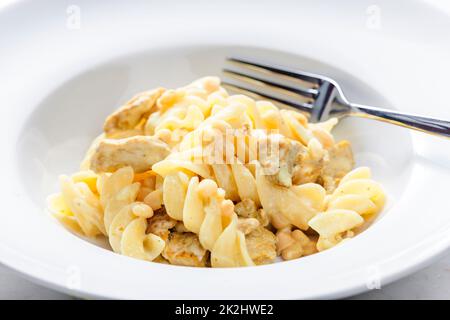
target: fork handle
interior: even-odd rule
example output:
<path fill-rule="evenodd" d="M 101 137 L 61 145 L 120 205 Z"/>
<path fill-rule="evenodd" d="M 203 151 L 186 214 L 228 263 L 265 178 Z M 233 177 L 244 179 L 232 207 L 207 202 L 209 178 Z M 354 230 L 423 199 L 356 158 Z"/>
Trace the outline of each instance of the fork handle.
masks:
<path fill-rule="evenodd" d="M 448 138 L 450 138 L 450 121 L 414 115 L 373 107 L 350 103 L 351 110 L 350 115 L 359 117 L 370 118 L 397 125 L 420 131 Z"/>

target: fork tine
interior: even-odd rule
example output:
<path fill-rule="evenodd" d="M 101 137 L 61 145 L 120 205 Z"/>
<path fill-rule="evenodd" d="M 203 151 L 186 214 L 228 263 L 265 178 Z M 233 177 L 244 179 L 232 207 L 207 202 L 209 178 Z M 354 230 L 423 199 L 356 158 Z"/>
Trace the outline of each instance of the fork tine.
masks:
<path fill-rule="evenodd" d="M 236 71 L 226 68 L 224 68 L 222 72 L 230 77 L 238 79 L 243 81 L 247 83 L 256 83 L 257 85 L 266 86 L 276 91 L 280 91 L 288 95 L 292 95 L 293 92 L 295 98 L 299 96 L 313 99 L 317 97 L 319 91 L 315 89 L 308 89 L 296 88 L 279 83 L 259 77 L 244 73 Z"/>
<path fill-rule="evenodd" d="M 319 77 L 309 73 L 297 70 L 291 69 L 277 65 L 270 65 L 260 62 L 256 62 L 244 58 L 228 57 L 225 59 L 231 62 L 236 62 L 247 66 L 251 66 L 271 72 L 276 74 L 280 74 L 288 76 L 296 79 L 300 79 L 304 81 L 309 82 L 316 85 L 320 85 L 322 83 L 322 79 Z"/>
<path fill-rule="evenodd" d="M 221 82 L 225 86 L 229 87 L 234 90 L 241 91 L 262 97 L 282 104 L 310 114 L 312 110 L 312 105 L 307 103 L 295 102 L 288 99 L 283 98 L 274 96 L 275 95 L 270 95 L 259 90 L 238 84 L 233 83 L 225 81 Z"/>

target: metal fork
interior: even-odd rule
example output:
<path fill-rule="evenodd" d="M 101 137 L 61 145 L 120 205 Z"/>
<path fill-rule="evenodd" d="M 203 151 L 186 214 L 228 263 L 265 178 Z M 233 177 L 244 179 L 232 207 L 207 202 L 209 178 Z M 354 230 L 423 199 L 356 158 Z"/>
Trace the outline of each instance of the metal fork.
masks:
<path fill-rule="evenodd" d="M 339 85 L 333 80 L 324 76 L 314 74 L 287 67 L 254 61 L 243 58 L 230 57 L 226 60 L 239 68 L 239 71 L 224 67 L 223 72 L 227 77 L 223 83 L 227 87 L 247 94 L 272 100 L 277 103 L 302 111 L 309 115 L 309 121 L 313 122 L 324 121 L 331 117 L 355 116 L 374 119 L 436 135 L 450 138 L 450 121 L 420 116 L 369 106 L 352 103 L 348 101 Z"/>

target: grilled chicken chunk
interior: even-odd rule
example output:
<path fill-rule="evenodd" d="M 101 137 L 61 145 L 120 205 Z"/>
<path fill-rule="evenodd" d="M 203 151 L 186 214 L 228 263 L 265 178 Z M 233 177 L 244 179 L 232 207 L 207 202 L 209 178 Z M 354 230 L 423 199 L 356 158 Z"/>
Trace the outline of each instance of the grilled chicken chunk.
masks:
<path fill-rule="evenodd" d="M 267 226 L 269 223 L 269 218 L 268 216 L 263 209 L 257 209 L 256 205 L 253 200 L 249 199 L 243 199 L 242 201 L 238 202 L 235 206 L 235 211 L 239 218 L 245 218 L 243 219 L 249 218 L 253 218 L 257 220 L 261 226 Z"/>
<path fill-rule="evenodd" d="M 354 166 L 354 160 L 352 150 L 349 141 L 343 140 L 333 146 L 329 151 L 329 159 L 324 164 L 320 178 L 321 181 L 324 187 L 327 191 L 329 193 L 333 192 L 345 174 L 352 170 Z"/>
<path fill-rule="evenodd" d="M 135 128 L 143 119 L 147 118 L 154 106 L 156 106 L 156 101 L 166 89 L 158 88 L 153 90 L 144 92 L 137 95 L 109 116 L 107 118 L 104 124 L 104 130 L 107 137 L 117 134 L 118 131 L 129 131 Z"/>
<path fill-rule="evenodd" d="M 294 185 L 298 185 L 308 183 L 312 183 L 316 182 L 320 175 L 322 171 L 324 163 L 324 159 L 323 155 L 317 155 L 312 152 L 308 148 L 303 148 L 297 155 L 294 166 L 292 176 L 292 181 Z"/>
<path fill-rule="evenodd" d="M 289 187 L 292 185 L 299 185 L 307 183 L 321 183 L 329 193 L 333 191 L 339 183 L 340 179 L 354 167 L 354 161 L 350 143 L 347 141 L 341 141 L 335 144 L 331 141 L 326 150 L 317 139 L 313 139 L 305 146 L 298 142 L 284 137 L 280 137 L 276 135 L 268 136 L 268 142 L 260 149 L 259 157 L 260 163 L 265 173 L 267 180 L 274 184 L 285 187 Z M 266 146 L 275 144 L 278 149 L 270 150 Z"/>
<path fill-rule="evenodd" d="M 147 233 L 151 233 L 158 236 L 167 242 L 170 233 L 170 229 L 174 228 L 178 222 L 171 218 L 166 212 L 165 208 L 163 207 L 160 209 L 155 211 L 153 216 L 148 220 Z"/>
<path fill-rule="evenodd" d="M 295 163 L 297 156 L 305 147 L 298 142 L 278 135 L 268 135 L 266 141 L 260 141 L 259 160 L 268 180 L 273 183 L 281 186 L 290 187 L 292 184 L 292 176 Z"/>
<path fill-rule="evenodd" d="M 254 263 L 258 265 L 271 263 L 275 260 L 276 256 L 276 236 L 270 231 L 264 227 L 260 226 L 245 236 L 247 248 L 250 256 Z"/>
<path fill-rule="evenodd" d="M 250 234 L 252 232 L 260 226 L 260 222 L 255 218 L 238 218 L 238 222 L 237 227 L 244 235 Z"/>
<path fill-rule="evenodd" d="M 131 166 L 136 173 L 143 172 L 151 169 L 152 165 L 162 160 L 169 155 L 170 150 L 167 144 L 154 137 L 144 136 L 135 136 L 133 137 L 118 139 L 105 139 L 100 142 L 91 159 L 90 165 L 90 169 L 96 172 L 113 172 L 122 167 Z"/>
<path fill-rule="evenodd" d="M 186 233 L 172 232 L 169 236 L 168 240 L 164 249 L 161 255 L 166 259 L 172 264 L 177 265 L 199 267 L 205 267 L 208 257 L 207 250 L 202 247 L 199 240 L 198 236 L 196 234 L 188 232 Z"/>
<path fill-rule="evenodd" d="M 264 152 L 260 152 L 260 162 L 263 169 L 265 170 L 267 179 L 274 184 L 286 187 L 312 182 L 316 182 L 322 171 L 325 152 L 312 152 L 314 147 L 322 148 L 319 142 L 315 141 L 318 146 L 309 144 L 306 147 L 297 141 L 282 137 L 274 137 L 269 136 L 269 140 L 268 144 L 276 145 L 275 152 L 268 152 L 269 156 L 265 156 Z"/>

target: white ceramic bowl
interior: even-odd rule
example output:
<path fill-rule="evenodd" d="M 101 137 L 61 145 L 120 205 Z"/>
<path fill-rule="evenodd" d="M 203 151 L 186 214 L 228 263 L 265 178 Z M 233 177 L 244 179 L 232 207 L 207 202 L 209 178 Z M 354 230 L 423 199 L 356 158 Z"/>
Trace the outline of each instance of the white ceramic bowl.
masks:
<path fill-rule="evenodd" d="M 230 0 L 214 5 L 209 1 L 165 1 L 155 5 L 145 1 L 117 1 L 99 2 L 78 0 L 75 8 L 64 1 L 21 1 L 0 10 L 0 66 L 1 160 L 0 261 L 36 281 L 77 296 L 88 297 L 152 299 L 219 298 L 333 298 L 346 296 L 385 284 L 422 267 L 443 253 L 450 245 L 450 203 L 447 198 L 450 175 L 450 145 L 448 141 L 368 120 L 346 119 L 338 126 L 337 135 L 352 140 L 358 164 L 372 166 L 375 178 L 383 183 L 389 195 L 387 207 L 371 228 L 347 243 L 327 251 L 298 260 L 257 267 L 232 269 L 199 269 L 149 263 L 118 255 L 71 234 L 45 213 L 45 197 L 57 189 L 57 175 L 75 171 L 90 140 L 99 133 L 105 116 L 136 92 L 159 85 L 176 87 L 204 75 L 219 75 L 225 55 L 236 54 L 258 57 L 330 76 L 342 84 L 345 94 L 354 102 L 378 105 L 450 119 L 447 96 L 450 46 L 444 40 L 450 21 L 445 13 L 421 2 L 408 1 L 408 12 L 398 11 L 407 1 L 378 1 L 378 7 L 370 6 L 372 1 L 331 2 L 315 6 L 307 2 L 279 2 L 259 1 L 258 5 Z"/>

